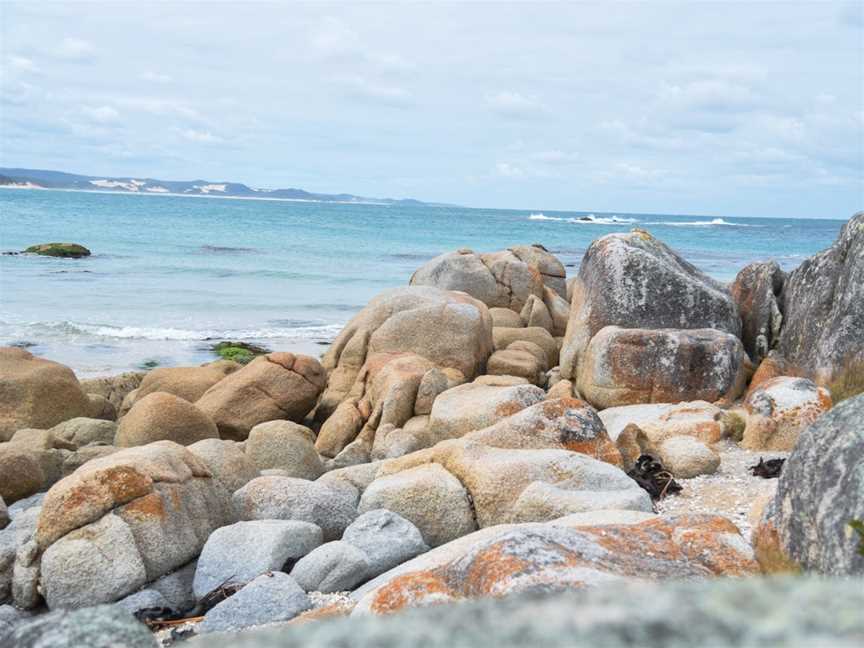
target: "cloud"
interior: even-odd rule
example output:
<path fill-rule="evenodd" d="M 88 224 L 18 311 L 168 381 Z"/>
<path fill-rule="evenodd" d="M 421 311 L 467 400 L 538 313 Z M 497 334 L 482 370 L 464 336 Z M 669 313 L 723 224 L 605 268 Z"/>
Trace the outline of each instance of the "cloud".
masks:
<path fill-rule="evenodd" d="M 379 83 L 371 80 L 366 77 L 357 75 L 349 77 L 342 77 L 334 79 L 335 83 L 343 87 L 349 95 L 391 106 L 402 107 L 409 105 L 412 101 L 412 96 L 409 91 L 401 87 Z"/>
<path fill-rule="evenodd" d="M 201 131 L 193 129 L 183 129 L 179 131 L 179 135 L 184 139 L 191 142 L 209 144 L 216 144 L 223 143 L 225 140 L 221 137 L 215 135 L 209 131 Z"/>
<path fill-rule="evenodd" d="M 659 100 L 661 105 L 666 108 L 686 111 L 735 112 L 751 110 L 759 105 L 758 97 L 752 89 L 743 84 L 723 79 L 703 79 L 683 84 L 674 84 L 664 83 L 659 92 Z"/>
<path fill-rule="evenodd" d="M 538 151 L 529 155 L 530 160 L 544 164 L 553 165 L 563 165 L 575 163 L 579 158 L 578 154 L 554 149 L 555 150 Z"/>
<path fill-rule="evenodd" d="M 198 111 L 183 100 L 169 99 L 154 97 L 119 97 L 113 101 L 132 110 L 139 111 L 161 116 L 172 115 L 194 120 L 203 121 L 203 117 Z"/>
<path fill-rule="evenodd" d="M 104 124 L 118 122 L 120 118 L 119 112 L 114 108 L 107 105 L 95 107 L 83 107 L 82 112 L 91 120 L 97 123 Z"/>
<path fill-rule="evenodd" d="M 174 80 L 170 75 L 163 74 L 149 70 L 144 72 L 140 76 L 141 80 L 159 83 L 168 83 Z"/>
<path fill-rule="evenodd" d="M 518 92 L 510 91 L 502 91 L 497 93 L 488 95 L 485 98 L 486 104 L 495 112 L 510 117 L 525 117 L 537 114 L 543 110 L 543 106 L 536 98 L 527 96 Z"/>
<path fill-rule="evenodd" d="M 41 72 L 33 60 L 25 57 L 13 55 L 9 57 L 8 62 L 10 69 L 20 72 L 29 73 L 36 73 Z"/>
<path fill-rule="evenodd" d="M 90 42 L 78 38 L 66 37 L 54 48 L 53 53 L 56 57 L 66 60 L 80 62 L 88 60 L 94 56 L 96 49 Z"/>
<path fill-rule="evenodd" d="M 517 178 L 526 176 L 525 172 L 522 168 L 507 162 L 498 162 L 495 166 L 495 173 L 499 176 L 510 178 Z"/>

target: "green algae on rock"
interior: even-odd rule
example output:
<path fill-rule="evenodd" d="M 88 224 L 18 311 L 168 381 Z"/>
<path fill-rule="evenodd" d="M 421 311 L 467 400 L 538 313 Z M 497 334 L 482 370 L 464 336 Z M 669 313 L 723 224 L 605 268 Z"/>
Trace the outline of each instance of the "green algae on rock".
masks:
<path fill-rule="evenodd" d="M 36 244 L 29 247 L 24 250 L 25 253 L 64 258 L 83 258 L 91 255 L 90 250 L 80 244 L 72 243 L 55 243 Z"/>
<path fill-rule="evenodd" d="M 247 364 L 257 356 L 269 353 L 269 349 L 253 344 L 244 342 L 232 341 L 222 341 L 212 346 L 211 349 L 215 354 L 224 359 L 233 361 L 242 364 Z"/>

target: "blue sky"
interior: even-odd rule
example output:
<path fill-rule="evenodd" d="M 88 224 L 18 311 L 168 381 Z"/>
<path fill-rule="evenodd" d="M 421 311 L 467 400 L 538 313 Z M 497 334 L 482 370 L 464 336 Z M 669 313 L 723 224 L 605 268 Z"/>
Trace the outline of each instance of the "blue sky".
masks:
<path fill-rule="evenodd" d="M 387 4 L 140 2 L 89 3 L 9 2 L 0 0 L 0 165 L 56 169 L 89 174 L 149 176 L 166 179 L 236 180 L 258 187 L 299 187 L 314 191 L 415 198 L 474 206 L 607 211 L 846 218 L 864 207 L 864 7 L 861 2 L 728 2 Z"/>

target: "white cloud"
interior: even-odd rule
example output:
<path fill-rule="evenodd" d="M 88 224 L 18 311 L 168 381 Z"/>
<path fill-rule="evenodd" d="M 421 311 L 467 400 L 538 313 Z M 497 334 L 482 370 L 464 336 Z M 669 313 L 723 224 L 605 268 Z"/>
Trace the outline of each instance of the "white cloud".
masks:
<path fill-rule="evenodd" d="M 174 80 L 172 76 L 168 75 L 159 73 L 154 71 L 149 70 L 142 73 L 140 78 L 145 81 L 160 83 L 168 83 Z"/>
<path fill-rule="evenodd" d="M 495 166 L 495 173 L 500 176 L 510 178 L 525 177 L 525 172 L 522 168 L 507 162 L 498 162 Z"/>
<path fill-rule="evenodd" d="M 152 97 L 120 97 L 115 99 L 115 103 L 122 105 L 132 110 L 144 112 L 156 115 L 173 115 L 193 120 L 203 120 L 202 115 L 185 101 L 172 99 L 167 99 Z"/>
<path fill-rule="evenodd" d="M 512 117 L 523 117 L 532 115 L 542 111 L 544 107 L 536 98 L 524 95 L 518 92 L 510 91 L 502 91 L 494 94 L 487 95 L 485 99 L 488 106 L 494 111 L 500 114 Z"/>
<path fill-rule="evenodd" d="M 116 109 L 107 105 L 95 107 L 85 107 L 81 110 L 88 118 L 97 123 L 105 124 L 119 121 L 120 115 Z"/>
<path fill-rule="evenodd" d="M 335 78 L 334 82 L 345 88 L 350 95 L 389 105 L 400 106 L 408 105 L 411 101 L 412 97 L 410 92 L 404 88 L 396 86 L 378 83 L 363 76 L 356 76 Z"/>
<path fill-rule="evenodd" d="M 683 110 L 694 110 L 728 112 L 743 111 L 755 108 L 758 103 L 757 96 L 752 89 L 743 84 L 723 79 L 704 79 L 683 84 L 674 84 L 664 83 L 659 92 L 660 103 L 667 108 Z"/>
<path fill-rule="evenodd" d="M 12 70 L 27 73 L 38 73 L 40 70 L 33 60 L 25 57 L 12 55 L 8 60 L 9 66 Z"/>
<path fill-rule="evenodd" d="M 53 51 L 54 55 L 62 59 L 73 61 L 84 61 L 89 59 L 95 54 L 96 48 L 89 42 L 80 38 L 65 37 Z"/>
<path fill-rule="evenodd" d="M 191 129 L 183 129 L 178 132 L 182 138 L 190 142 L 210 144 L 216 144 L 224 142 L 224 139 L 208 131 L 202 131 Z"/>
<path fill-rule="evenodd" d="M 554 149 L 552 150 L 540 151 L 530 154 L 530 159 L 540 163 L 552 165 L 564 165 L 573 163 L 579 159 L 578 154 Z"/>

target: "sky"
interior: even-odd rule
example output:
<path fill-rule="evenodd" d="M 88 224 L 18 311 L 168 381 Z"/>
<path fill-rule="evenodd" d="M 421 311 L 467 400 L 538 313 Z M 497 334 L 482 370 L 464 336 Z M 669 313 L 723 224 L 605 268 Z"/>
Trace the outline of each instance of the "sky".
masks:
<path fill-rule="evenodd" d="M 81 2 L 0 2 L 0 166 L 52 169 L 92 175 L 141 176 L 170 180 L 240 181 L 252 186 L 416 199 L 482 207 L 708 215 L 847 218 L 864 207 L 864 2 L 757 2 L 447 3 Z"/>

